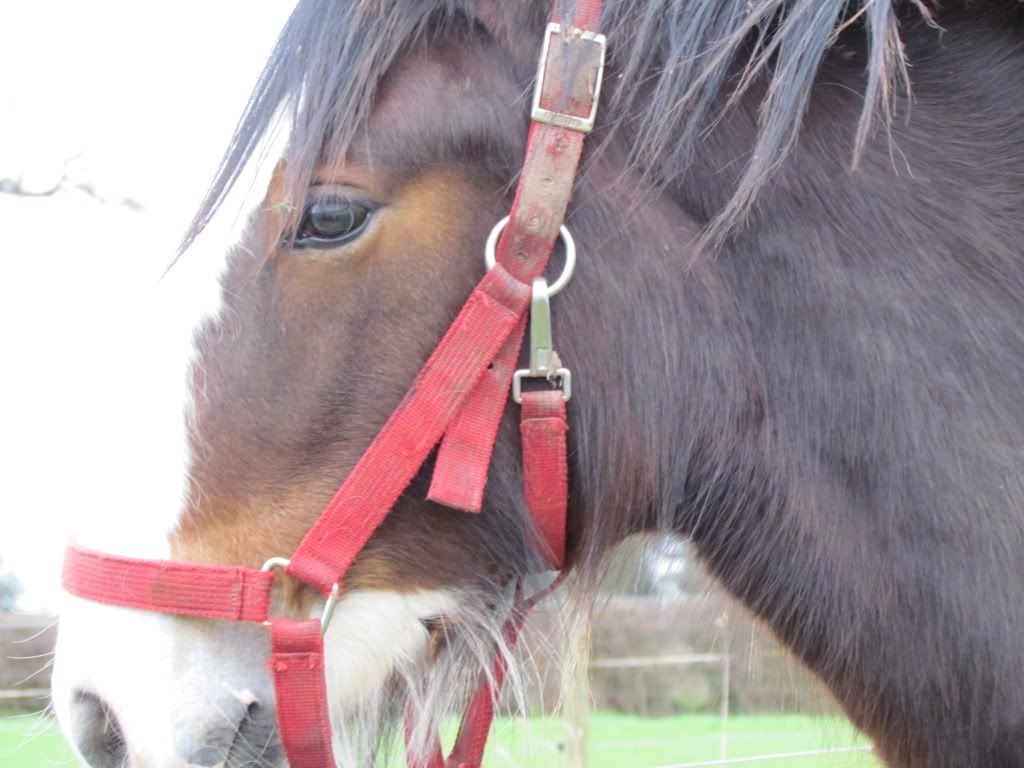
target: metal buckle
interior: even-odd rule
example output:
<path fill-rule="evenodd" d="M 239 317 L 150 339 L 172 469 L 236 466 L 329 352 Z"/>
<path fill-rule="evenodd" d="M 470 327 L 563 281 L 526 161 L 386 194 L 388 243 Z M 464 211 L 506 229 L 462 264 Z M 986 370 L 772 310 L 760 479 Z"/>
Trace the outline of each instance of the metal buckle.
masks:
<path fill-rule="evenodd" d="M 530 324 L 530 347 L 529 368 L 515 371 L 512 382 L 512 398 L 517 403 L 521 403 L 522 383 L 523 378 L 544 378 L 554 386 L 561 386 L 563 398 L 568 401 L 572 394 L 570 370 L 562 366 L 559 356 L 553 347 L 550 307 L 551 292 L 544 277 L 540 276 L 533 279 Z"/>
<path fill-rule="evenodd" d="M 328 627 L 332 619 L 339 599 L 340 591 L 340 584 L 336 583 L 332 587 L 330 592 L 325 602 L 320 618 L 320 626 L 321 637 L 325 634 Z M 283 557 L 272 557 L 261 566 L 260 570 L 264 572 L 273 572 L 278 569 L 285 570 L 290 564 L 290 559 Z"/>
<path fill-rule="evenodd" d="M 603 77 L 607 44 L 605 35 L 571 26 L 563 27 L 560 23 L 552 22 L 546 26 L 532 102 L 531 116 L 533 120 L 556 126 L 568 128 L 587 133 L 591 132 L 594 127 Z M 582 116 L 559 112 L 542 107 L 540 103 L 544 89 L 551 43 L 554 37 L 564 41 L 579 40 L 598 46 L 598 58 L 595 78 L 591 94 L 592 98 L 588 115 Z"/>
<path fill-rule="evenodd" d="M 545 378 L 554 386 L 561 386 L 564 399 L 568 401 L 572 394 L 571 371 L 563 367 L 557 353 L 553 348 L 550 306 L 550 298 L 562 290 L 573 276 L 576 263 L 576 252 L 575 241 L 566 226 L 562 225 L 559 231 L 564 247 L 565 260 L 562 273 L 549 287 L 546 278 L 540 276 L 533 279 L 530 321 L 530 349 L 529 368 L 515 371 L 512 382 L 512 398 L 517 404 L 521 402 L 522 382 L 523 378 Z M 499 237 L 511 218 L 506 215 L 492 228 L 485 245 L 485 262 L 488 269 L 492 269 L 496 263 L 496 247 Z"/>

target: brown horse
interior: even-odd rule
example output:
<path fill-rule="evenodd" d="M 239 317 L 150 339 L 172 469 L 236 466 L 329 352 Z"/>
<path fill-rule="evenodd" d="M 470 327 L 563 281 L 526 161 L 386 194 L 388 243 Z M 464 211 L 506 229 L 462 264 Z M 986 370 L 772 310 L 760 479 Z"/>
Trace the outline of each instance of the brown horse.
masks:
<path fill-rule="evenodd" d="M 585 584 L 597 577 L 608 549 L 630 532 L 658 529 L 687 534 L 713 574 L 818 674 L 891 766 L 978 768 L 1024 765 L 1024 109 L 1024 7 L 1011 0 L 906 0 L 621 0 L 606 7 L 607 89 L 568 220 L 582 256 L 576 279 L 555 304 L 557 341 L 573 372 L 569 555 Z M 288 125 L 287 150 L 222 277 L 222 306 L 195 334 L 186 499 L 171 529 L 155 525 L 154 541 L 123 540 L 120 552 L 252 566 L 292 550 L 390 413 L 484 269 L 480 253 L 488 230 L 506 211 L 523 152 L 533 78 L 548 2 L 303 0 L 284 29 L 190 237 L 198 234 L 278 125 Z M 520 488 L 521 460 L 509 414 L 494 454 L 484 511 L 479 517 L 424 502 L 427 466 L 354 564 L 326 640 L 336 755 L 345 766 L 372 763 L 410 700 L 424 724 L 458 702 L 501 639 L 509 579 L 537 567 Z M 61 724 L 94 767 L 280 764 L 264 635 L 254 627 L 148 614 L 73 601 L 61 623 L 54 697 Z M 294 612 L 314 610 L 310 594 L 289 597 Z"/>

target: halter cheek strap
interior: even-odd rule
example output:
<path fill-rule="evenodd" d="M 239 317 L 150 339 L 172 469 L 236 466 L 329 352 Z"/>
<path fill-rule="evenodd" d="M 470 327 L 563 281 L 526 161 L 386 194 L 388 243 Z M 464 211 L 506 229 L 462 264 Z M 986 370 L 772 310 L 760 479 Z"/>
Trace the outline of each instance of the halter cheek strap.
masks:
<path fill-rule="evenodd" d="M 562 225 L 586 134 L 593 127 L 606 45 L 597 31 L 601 0 L 578 0 L 572 26 L 551 22 L 545 32 L 524 166 L 509 218 L 492 232 L 494 266 L 485 274 L 416 378 L 413 385 L 290 558 L 273 558 L 261 569 L 118 557 L 69 545 L 62 570 L 65 589 L 78 597 L 124 607 L 173 614 L 263 623 L 270 629 L 272 653 L 267 662 L 274 678 L 279 732 L 291 768 L 329 768 L 334 765 L 324 675 L 323 632 L 328 625 L 344 574 L 439 441 L 440 445 L 429 499 L 472 512 L 479 512 L 498 426 L 514 381 L 521 412 L 524 495 L 538 537 L 537 546 L 554 570 L 564 567 L 567 502 L 566 402 L 570 394 L 570 379 L 551 347 L 548 299 L 560 286 L 548 287 L 542 275 L 561 227 L 568 251 L 572 240 Z M 437 742 L 427 765 L 411 768 L 479 768 L 500 687 L 506 673 L 504 657 L 497 653 L 491 675 L 484 675 L 465 712 L 453 752 L 446 761 Z M 320 621 L 269 617 L 272 589 L 277 570 L 319 590 L 327 601 Z M 505 627 L 505 641 L 513 647 L 528 610 L 560 583 L 565 571 L 550 588 L 527 599 L 518 585 L 512 613 Z M 531 307 L 530 368 L 515 371 Z M 519 392 L 522 378 L 543 377 L 562 388 Z"/>

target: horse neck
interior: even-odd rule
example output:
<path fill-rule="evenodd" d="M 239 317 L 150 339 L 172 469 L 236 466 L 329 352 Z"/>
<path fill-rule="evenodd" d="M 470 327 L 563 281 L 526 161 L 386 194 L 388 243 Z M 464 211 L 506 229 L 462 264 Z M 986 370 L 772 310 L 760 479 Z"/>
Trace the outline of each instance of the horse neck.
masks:
<path fill-rule="evenodd" d="M 583 175 L 570 225 L 581 241 L 582 260 L 571 290 L 554 304 L 556 345 L 579 383 L 571 411 L 573 509 L 571 523 L 581 562 L 597 562 L 607 549 L 629 534 L 653 529 L 690 534 L 704 517 L 719 519 L 754 500 L 737 498 L 737 489 L 768 488 L 767 477 L 754 484 L 753 475 L 764 474 L 763 403 L 748 332 L 728 276 L 711 252 L 699 248 L 700 223 L 667 194 L 638 194 L 621 160 L 624 154 L 606 147 Z"/>
<path fill-rule="evenodd" d="M 864 86 L 863 74 L 840 48 L 823 63 L 803 121 L 798 143 L 739 225 L 723 240 L 699 247 L 696 235 L 727 202 L 754 141 L 763 88 L 753 87 L 696 145 L 685 175 L 659 194 L 637 195 L 622 147 L 610 147 L 582 178 L 571 224 L 581 243 L 582 261 L 572 289 L 556 305 L 556 342 L 578 385 L 573 411 L 574 519 L 584 557 L 596 555 L 628 533 L 656 528 L 692 535 L 705 554 L 725 559 L 754 527 L 761 537 L 780 527 L 788 509 L 833 506 L 878 487 L 877 508 L 896 503 L 885 489 L 902 488 L 902 506 L 929 510 L 939 504 L 929 487 L 906 489 L 887 473 L 906 455 L 938 463 L 959 452 L 938 434 L 925 457 L 918 437 L 934 429 L 920 404 L 921 370 L 944 370 L 969 348 L 979 354 L 956 372 L 964 389 L 1011 398 L 1010 341 L 985 324 L 964 330 L 962 318 L 948 310 L 949 274 L 962 274 L 955 291 L 965 318 L 995 318 L 1012 328 L 1020 300 L 971 276 L 997 273 L 1019 285 L 1020 207 L 1007 201 L 1017 177 L 991 174 L 990 157 L 1016 157 L 1021 119 L 1018 91 L 1016 40 L 994 21 L 954 12 L 942 18 L 944 28 L 963 31 L 947 40 L 926 25 L 906 30 L 906 45 L 915 64 L 915 111 L 869 141 L 856 171 L 850 169 Z M 974 110 L 978 103 L 999 105 L 1000 122 Z M 994 447 L 980 442 L 967 452 L 985 457 Z M 910 337 L 900 317 L 918 318 Z M 980 493 L 964 485 L 964 506 Z M 1001 63 L 982 74 L 980 60 Z M 965 332 L 964 347 L 945 348 Z"/>

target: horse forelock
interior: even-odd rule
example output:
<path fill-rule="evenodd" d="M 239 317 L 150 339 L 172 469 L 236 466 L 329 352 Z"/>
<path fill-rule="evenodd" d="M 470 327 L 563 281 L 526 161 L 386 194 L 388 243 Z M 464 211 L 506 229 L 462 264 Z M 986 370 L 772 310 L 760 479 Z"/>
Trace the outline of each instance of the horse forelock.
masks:
<path fill-rule="evenodd" d="M 707 234 L 718 238 L 739 222 L 794 144 L 819 66 L 844 29 L 863 28 L 868 46 L 860 126 L 848 152 L 854 165 L 873 129 L 887 127 L 910 86 L 899 26 L 916 18 L 931 22 L 928 8 L 922 0 L 809 0 L 795 4 L 784 0 L 641 0 L 612 0 L 605 4 L 602 26 L 610 40 L 610 85 L 601 110 L 602 140 L 611 142 L 619 130 L 629 130 L 632 148 L 628 161 L 653 186 L 663 188 L 680 182 L 689 171 L 696 146 L 755 83 L 765 83 L 755 143 L 724 204 L 711 216 Z M 203 230 L 249 162 L 260 156 L 266 139 L 283 126 L 289 133 L 287 187 L 291 196 L 300 196 L 323 157 L 343 157 L 367 121 L 390 69 L 422 40 L 443 37 L 465 42 L 487 37 L 502 46 L 526 89 L 534 71 L 540 27 L 551 7 L 545 0 L 523 2 L 392 0 L 386 3 L 302 0 L 291 15 L 252 94 L 219 169 L 185 239 L 183 249 Z M 559 2 L 562 17 L 571 16 L 574 0 Z"/>

